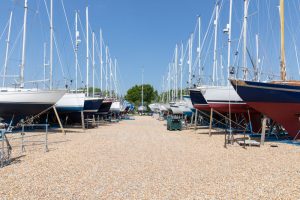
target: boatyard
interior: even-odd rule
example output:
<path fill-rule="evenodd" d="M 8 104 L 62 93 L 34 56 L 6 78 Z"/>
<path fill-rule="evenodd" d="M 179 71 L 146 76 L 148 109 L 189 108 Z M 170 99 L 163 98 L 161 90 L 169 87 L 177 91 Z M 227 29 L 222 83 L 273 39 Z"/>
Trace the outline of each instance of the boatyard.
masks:
<path fill-rule="evenodd" d="M 300 0 L 235 0 L 141 1 L 137 0 L 119 1 L 14 0 L 0 2 L 0 145 L 0 199 L 184 199 L 300 199 L 300 69 L 299 54 Z"/>
<path fill-rule="evenodd" d="M 208 137 L 207 130 L 201 130 L 167 131 L 163 121 L 159 121 L 149 116 L 136 116 L 134 120 L 125 120 L 118 123 L 84 131 L 70 129 L 65 136 L 59 132 L 49 135 L 49 153 L 44 153 L 43 147 L 26 147 L 26 154 L 15 159 L 12 164 L 0 170 L 0 195 L 2 199 L 95 199 L 99 198 L 104 199 L 272 199 L 299 199 L 300 179 L 299 165 L 300 161 L 300 152 L 299 147 L 275 142 L 279 147 L 270 147 L 271 143 L 267 143 L 262 147 L 248 147 L 244 149 L 239 146 L 232 146 L 224 150 L 223 144 L 224 140 L 224 135 L 215 135 Z"/>

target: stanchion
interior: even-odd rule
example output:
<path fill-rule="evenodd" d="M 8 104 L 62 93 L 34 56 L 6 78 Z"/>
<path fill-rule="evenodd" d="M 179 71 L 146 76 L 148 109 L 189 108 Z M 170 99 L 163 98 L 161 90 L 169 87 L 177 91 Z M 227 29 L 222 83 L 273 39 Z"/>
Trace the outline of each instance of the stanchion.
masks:
<path fill-rule="evenodd" d="M 45 152 L 48 152 L 49 151 L 48 146 L 48 115 L 47 115 L 45 127 L 46 132 L 45 135 Z"/>
<path fill-rule="evenodd" d="M 209 136 L 213 135 L 211 133 L 212 128 L 213 114 L 214 110 L 213 112 L 213 108 L 211 108 L 210 116 L 210 120 L 209 131 Z"/>
<path fill-rule="evenodd" d="M 5 156 L 4 157 L 5 154 L 5 149 L 4 151 L 5 147 L 4 148 L 5 144 L 5 141 L 4 143 L 5 137 L 4 138 L 5 130 L 3 129 L 1 130 L 0 131 L 1 133 L 2 143 L 1 158 L 1 167 L 4 167 L 4 164 L 5 160 L 4 162 Z"/>
<path fill-rule="evenodd" d="M 85 112 L 81 111 L 81 117 L 82 129 L 85 130 L 85 126 L 84 117 L 84 113 Z"/>
<path fill-rule="evenodd" d="M 59 123 L 61 130 L 63 134 L 67 134 L 66 133 L 63 127 L 60 119 L 57 111 L 55 106 L 52 107 L 55 113 L 57 119 Z"/>

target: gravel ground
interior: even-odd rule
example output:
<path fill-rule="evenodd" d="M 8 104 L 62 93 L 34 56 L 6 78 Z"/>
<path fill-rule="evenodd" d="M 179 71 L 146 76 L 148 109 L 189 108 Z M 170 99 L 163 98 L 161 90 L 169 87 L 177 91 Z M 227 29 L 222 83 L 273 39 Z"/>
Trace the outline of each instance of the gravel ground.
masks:
<path fill-rule="evenodd" d="M 249 147 L 244 149 L 235 145 L 225 149 L 223 145 L 224 135 L 214 135 L 208 138 L 207 130 L 200 130 L 196 132 L 192 130 L 169 132 L 162 122 L 149 117 L 136 117 L 136 119 L 104 126 L 83 132 L 79 130 L 70 132 L 65 136 L 60 133 L 49 135 L 49 153 L 44 153 L 43 146 L 28 147 L 25 156 L 17 158 L 12 164 L 0 170 L 0 199 L 131 199 L 284 199 L 300 199 L 300 147 L 280 143 L 277 148 L 271 147 L 269 142 L 263 147 Z M 19 155 L 15 149 L 14 157 Z"/>

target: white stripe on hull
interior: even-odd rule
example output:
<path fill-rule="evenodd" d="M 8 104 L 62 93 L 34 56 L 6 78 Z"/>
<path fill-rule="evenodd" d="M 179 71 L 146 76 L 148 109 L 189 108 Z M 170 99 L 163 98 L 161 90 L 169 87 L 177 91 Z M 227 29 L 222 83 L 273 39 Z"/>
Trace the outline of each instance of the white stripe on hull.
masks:
<path fill-rule="evenodd" d="M 67 91 L 59 90 L 46 91 L 42 90 L 9 90 L 5 91 L 1 90 L 0 95 L 0 103 L 12 103 L 33 104 L 50 104 L 54 105 L 58 100 L 62 98 L 62 97 L 66 92 Z"/>
<path fill-rule="evenodd" d="M 243 100 L 242 100 L 234 89 L 232 85 L 228 85 L 230 86 L 206 86 L 200 87 L 198 88 L 202 91 L 201 92 L 208 103 L 214 102 L 217 103 L 224 102 L 228 102 L 230 101 L 231 103 L 238 102 L 243 103 Z"/>
<path fill-rule="evenodd" d="M 85 95 L 84 93 L 67 93 L 56 103 L 56 107 L 60 108 L 67 107 L 74 107 L 83 108 L 84 105 Z"/>

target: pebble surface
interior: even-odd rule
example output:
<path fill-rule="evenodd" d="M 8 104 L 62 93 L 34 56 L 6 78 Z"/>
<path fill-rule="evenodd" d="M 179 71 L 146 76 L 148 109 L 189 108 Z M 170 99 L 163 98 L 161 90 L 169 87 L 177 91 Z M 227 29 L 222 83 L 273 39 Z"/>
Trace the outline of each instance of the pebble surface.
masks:
<path fill-rule="evenodd" d="M 209 137 L 206 130 L 167 131 L 164 123 L 151 117 L 142 116 L 131 120 L 121 121 L 120 123 L 107 125 L 85 131 L 77 130 L 67 132 L 66 136 L 60 133 L 49 134 L 49 152 L 44 154 L 42 146 L 33 149 L 27 148 L 24 156 L 18 158 L 10 165 L 0 169 L 0 199 L 119 199 L 248 199 L 300 199 L 300 147 L 278 143 L 278 148 L 271 147 L 268 142 L 262 147 L 249 147 L 245 149 L 237 145 L 229 146 L 226 150 L 223 146 L 224 142 L 224 135 L 215 135 Z"/>

